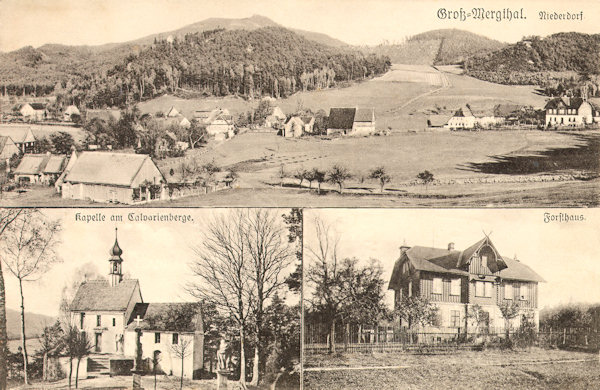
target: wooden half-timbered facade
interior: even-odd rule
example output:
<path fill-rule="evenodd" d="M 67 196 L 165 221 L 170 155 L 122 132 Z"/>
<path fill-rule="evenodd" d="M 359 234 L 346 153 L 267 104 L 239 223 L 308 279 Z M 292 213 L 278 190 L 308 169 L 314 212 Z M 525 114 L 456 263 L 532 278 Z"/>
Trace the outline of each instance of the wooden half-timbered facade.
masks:
<path fill-rule="evenodd" d="M 545 281 L 526 264 L 516 259 L 501 255 L 487 236 L 465 250 L 455 250 L 452 242 L 447 248 L 415 247 L 402 246 L 400 256 L 395 264 L 388 288 L 394 291 L 395 306 L 401 304 L 403 297 L 412 296 L 424 297 L 438 306 L 438 322 L 427 327 L 426 331 L 472 332 L 477 327 L 497 332 L 504 332 L 506 323 L 499 307 L 506 304 L 518 304 L 521 314 L 510 320 L 511 327 L 515 328 L 519 326 L 524 315 L 532 319 L 537 328 L 539 322 L 538 283 Z M 486 318 L 477 325 L 471 314 L 476 304 L 481 308 Z"/>

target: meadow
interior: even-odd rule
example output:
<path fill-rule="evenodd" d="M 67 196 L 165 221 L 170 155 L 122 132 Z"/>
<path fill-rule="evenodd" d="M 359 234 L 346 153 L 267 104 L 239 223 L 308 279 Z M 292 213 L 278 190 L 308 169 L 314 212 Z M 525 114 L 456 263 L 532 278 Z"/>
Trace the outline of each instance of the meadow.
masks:
<path fill-rule="evenodd" d="M 324 356 L 313 357 L 305 363 L 304 380 L 304 389 L 322 389 L 468 389 L 581 389 L 596 388 L 600 377 L 600 365 L 597 354 L 541 349 L 534 348 L 527 351 L 507 351 L 491 350 L 479 352 L 465 351 L 449 355 L 369 354 L 341 355 L 332 357 Z M 327 369 L 320 368 L 326 365 Z"/>

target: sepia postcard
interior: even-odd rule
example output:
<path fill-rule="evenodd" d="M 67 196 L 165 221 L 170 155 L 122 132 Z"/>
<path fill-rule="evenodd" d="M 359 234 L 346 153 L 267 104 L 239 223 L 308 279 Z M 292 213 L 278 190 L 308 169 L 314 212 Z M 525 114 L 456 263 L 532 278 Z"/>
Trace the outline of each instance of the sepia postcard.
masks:
<path fill-rule="evenodd" d="M 418 2 L 385 0 L 205 1 L 179 0 L 143 1 L 4 0 L 0 2 L 0 109 L 1 205 L 70 207 L 111 205 L 279 207 L 525 207 L 548 206 L 585 207 L 598 206 L 600 96 L 598 27 L 593 16 L 599 11 L 596 2 L 486 1 Z"/>
<path fill-rule="evenodd" d="M 269 389 L 588 389 L 600 383 L 600 271 L 598 267 L 600 219 L 600 34 L 597 19 L 600 3 L 594 1 L 362 0 L 0 0 L 0 390 L 13 389 Z"/>

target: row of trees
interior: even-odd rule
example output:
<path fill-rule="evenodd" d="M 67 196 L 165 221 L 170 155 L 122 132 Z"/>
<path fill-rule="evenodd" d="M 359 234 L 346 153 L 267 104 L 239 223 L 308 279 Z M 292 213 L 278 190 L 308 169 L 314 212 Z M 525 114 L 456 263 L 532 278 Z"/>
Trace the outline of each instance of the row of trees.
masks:
<path fill-rule="evenodd" d="M 343 192 L 344 184 L 349 180 L 355 177 L 347 168 L 339 164 L 335 164 L 329 170 L 323 170 L 316 168 L 309 170 L 302 168 L 293 173 L 293 178 L 299 180 L 299 187 L 305 181 L 309 181 L 309 189 L 311 189 L 313 181 L 317 183 L 317 190 L 319 194 L 321 190 L 321 184 L 327 182 L 338 186 L 340 194 Z M 384 166 L 378 166 L 369 171 L 366 178 L 374 181 L 378 183 L 380 188 L 382 194 L 385 186 L 392 181 L 392 177 Z M 416 176 L 422 183 L 426 185 L 430 183 L 434 180 L 433 174 L 427 170 L 420 173 Z M 286 177 L 286 173 L 281 166 L 280 175 L 282 179 Z M 360 177 L 361 183 L 366 177 Z"/>

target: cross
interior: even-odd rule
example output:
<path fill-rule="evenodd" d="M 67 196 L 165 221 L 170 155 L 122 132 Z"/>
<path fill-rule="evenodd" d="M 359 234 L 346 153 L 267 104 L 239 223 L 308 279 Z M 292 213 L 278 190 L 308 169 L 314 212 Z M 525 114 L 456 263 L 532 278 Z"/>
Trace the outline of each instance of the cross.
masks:
<path fill-rule="evenodd" d="M 140 326 L 140 322 L 144 320 L 142 319 L 141 319 L 139 314 L 138 314 L 134 321 L 136 322 L 136 327 L 139 328 Z"/>

